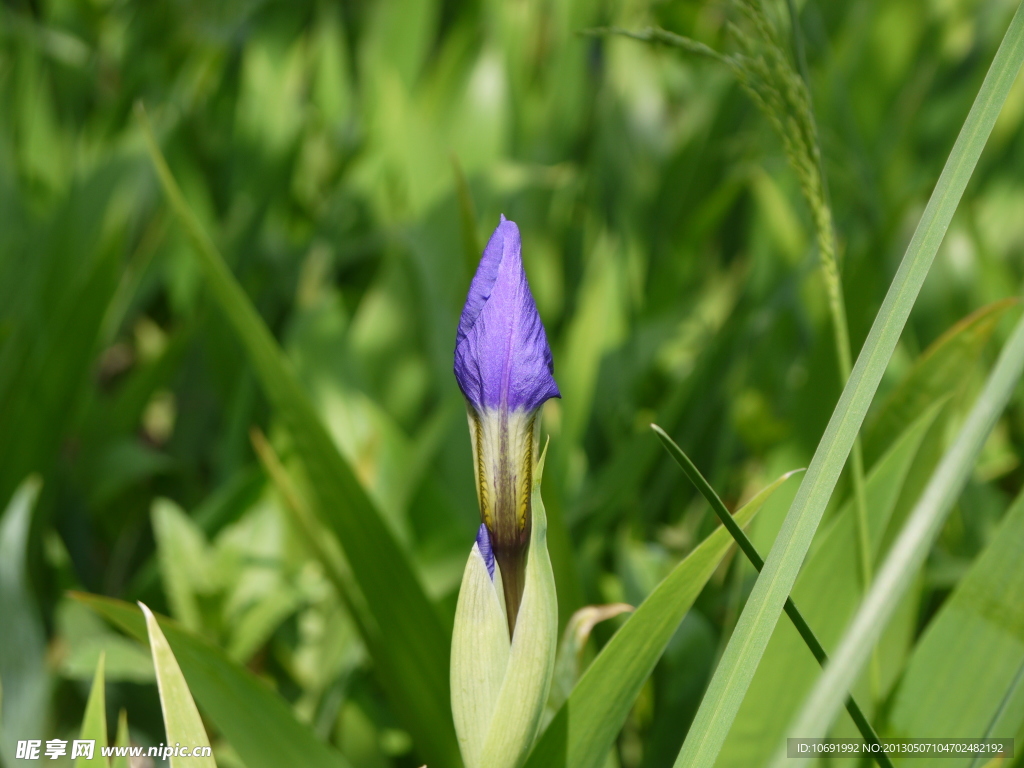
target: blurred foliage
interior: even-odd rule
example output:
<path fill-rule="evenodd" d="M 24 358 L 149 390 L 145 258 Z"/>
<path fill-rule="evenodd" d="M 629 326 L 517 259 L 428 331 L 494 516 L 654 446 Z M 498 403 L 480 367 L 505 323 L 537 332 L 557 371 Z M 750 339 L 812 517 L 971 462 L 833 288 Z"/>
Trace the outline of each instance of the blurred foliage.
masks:
<path fill-rule="evenodd" d="M 9 761 L 20 733 L 78 734 L 97 660 L 105 652 L 107 723 L 127 708 L 133 740 L 149 744 L 165 739 L 149 654 L 65 594 L 71 588 L 148 603 L 265 680 L 318 737 L 335 745 L 353 767 L 420 766 L 409 732 L 384 692 L 347 604 L 252 449 L 250 428 L 261 428 L 303 488 L 303 470 L 236 337 L 207 293 L 197 256 L 165 205 L 131 110 L 142 99 L 184 194 L 285 352 L 324 423 L 449 627 L 459 580 L 478 519 L 464 409 L 450 370 L 456 321 L 481 246 L 502 213 L 520 224 L 526 268 L 552 343 L 562 400 L 546 404 L 543 428 L 552 436 L 544 487 L 563 621 L 585 603 L 639 603 L 715 526 L 715 518 L 647 428 L 655 420 L 689 453 L 731 508 L 812 454 L 841 388 L 813 218 L 779 137 L 727 68 L 716 61 L 624 38 L 578 36 L 586 27 L 661 25 L 726 52 L 736 50 L 728 3 L 487 0 L 379 0 L 375 3 L 11 0 L 0 5 L 0 502 L 0 636 L 3 724 L 0 761 Z M 1015 5 L 1011 0 L 796 2 L 834 223 L 853 354 L 858 350 Z M 994 305 L 925 357 L 924 350 L 970 313 L 1017 294 L 1024 274 L 1024 83 L 1015 85 L 892 360 L 864 432 L 867 472 L 895 474 L 874 545 L 889 544 L 982 381 L 1016 306 Z M 935 655 L 941 636 L 965 643 L 953 619 L 987 582 L 976 558 L 992 540 L 1023 481 L 1024 413 L 1016 401 L 997 427 L 907 606 L 879 647 L 881 675 L 863 687 L 881 726 L 903 736 L 915 721 L 901 678 L 955 695 L 923 674 L 931 657 L 914 657 L 914 642 L 937 616 L 921 652 Z M 670 766 L 754 574 L 735 558 L 719 569 L 678 630 L 634 707 L 609 764 Z M 834 550 L 849 559 L 843 602 L 855 588 L 849 485 L 841 484 L 807 567 L 838 574 Z M 850 614 L 816 588 L 807 570 L 797 587 L 821 608 L 816 631 L 834 639 Z M 751 536 L 766 553 L 797 485 L 793 482 L 765 504 Z M 220 728 L 209 729 L 219 765 L 246 765 Z M 774 702 L 768 671 L 743 706 Z M 792 41 L 784 2 L 766 4 L 785 41 Z M 623 618 L 596 625 L 590 646 L 601 647 Z M 721 764 L 748 749 L 738 723 Z M 883 462 L 922 430 L 896 472 Z M 1016 650 L 1000 652 L 1005 669 L 1020 661 Z"/>

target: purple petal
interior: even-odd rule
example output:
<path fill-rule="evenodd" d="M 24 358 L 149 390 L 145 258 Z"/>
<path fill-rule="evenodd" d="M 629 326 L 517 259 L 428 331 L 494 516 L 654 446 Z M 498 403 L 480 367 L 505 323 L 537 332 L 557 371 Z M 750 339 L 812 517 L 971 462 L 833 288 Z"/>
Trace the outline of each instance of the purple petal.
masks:
<path fill-rule="evenodd" d="M 457 331 L 454 372 L 462 392 L 478 412 L 485 408 L 533 411 L 549 398 L 561 396 L 553 376 L 553 362 L 545 331 L 530 290 L 521 258 L 521 241 L 518 226 L 503 216 L 485 249 L 477 271 L 472 281 Z"/>
<path fill-rule="evenodd" d="M 476 539 L 476 543 L 484 560 L 486 566 L 490 577 L 493 582 L 494 577 L 495 559 L 486 525 L 481 524 Z"/>

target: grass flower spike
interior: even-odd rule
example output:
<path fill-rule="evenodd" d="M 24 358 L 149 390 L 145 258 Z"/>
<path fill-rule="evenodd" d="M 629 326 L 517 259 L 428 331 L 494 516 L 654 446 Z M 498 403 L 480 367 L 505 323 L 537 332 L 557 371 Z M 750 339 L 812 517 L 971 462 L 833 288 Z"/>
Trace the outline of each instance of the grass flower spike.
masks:
<path fill-rule="evenodd" d="M 534 742 L 551 683 L 557 640 L 557 600 L 546 540 L 546 518 L 539 490 L 544 455 L 538 457 L 537 412 L 545 400 L 560 395 L 552 375 L 551 351 L 522 267 L 518 227 L 503 217 L 484 251 L 459 325 L 455 356 L 455 375 L 467 400 L 482 523 L 466 566 L 459 595 L 452 641 L 451 674 L 452 711 L 460 748 L 466 768 L 517 768 L 525 760 Z"/>

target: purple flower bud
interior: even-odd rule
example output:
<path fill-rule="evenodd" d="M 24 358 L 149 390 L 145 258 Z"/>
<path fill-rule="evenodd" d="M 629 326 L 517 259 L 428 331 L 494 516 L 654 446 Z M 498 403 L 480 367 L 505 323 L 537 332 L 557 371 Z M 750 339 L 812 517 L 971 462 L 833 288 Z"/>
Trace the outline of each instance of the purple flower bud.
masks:
<path fill-rule="evenodd" d="M 481 524 L 476 538 L 476 543 L 486 566 L 492 582 L 494 578 L 495 560 L 486 525 Z"/>
<path fill-rule="evenodd" d="M 553 376 L 553 362 L 545 331 L 527 280 L 521 257 L 521 241 L 518 226 L 501 215 L 501 221 L 488 242 L 470 288 L 457 331 L 454 372 L 459 385 L 466 398 L 478 412 L 486 408 L 518 411 L 536 411 L 548 398 L 561 396 Z"/>
<path fill-rule="evenodd" d="M 510 630 L 514 627 L 522 592 L 526 551 L 530 537 L 532 476 L 538 448 L 537 411 L 548 398 L 561 396 L 553 375 L 552 354 L 522 263 L 520 233 L 515 223 L 502 218 L 486 247 L 470 288 L 458 327 L 453 368 L 458 383 L 467 400 L 481 518 L 501 574 Z"/>

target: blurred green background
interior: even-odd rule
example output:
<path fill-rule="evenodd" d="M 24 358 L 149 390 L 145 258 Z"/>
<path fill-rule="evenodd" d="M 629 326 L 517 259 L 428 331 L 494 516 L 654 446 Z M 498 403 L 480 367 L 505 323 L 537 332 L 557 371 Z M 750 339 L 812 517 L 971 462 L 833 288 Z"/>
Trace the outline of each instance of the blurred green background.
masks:
<path fill-rule="evenodd" d="M 162 198 L 132 108 L 142 100 L 185 195 L 292 362 L 325 423 L 450 623 L 462 569 L 478 520 L 464 407 L 451 371 L 456 322 L 481 247 L 502 212 L 521 226 L 525 266 L 552 344 L 562 399 L 545 405 L 544 430 L 552 439 L 545 480 L 563 622 L 583 604 L 639 601 L 714 525 L 714 517 L 649 431 L 651 421 L 664 425 L 732 507 L 784 471 L 807 465 L 841 389 L 812 223 L 778 136 L 725 67 L 630 39 L 577 35 L 590 26 L 656 24 L 731 51 L 729 3 L 571 0 L 381 0 L 360 3 L 164 0 L 6 0 L 0 7 L 0 508 L 30 472 L 43 478 L 41 497 L 24 537 L 5 528 L 0 652 L 5 728 L 76 734 L 96 658 L 106 649 L 111 713 L 125 706 L 140 744 L 164 739 L 148 653 L 64 595 L 70 588 L 143 601 L 201 634 L 272 685 L 321 738 L 334 742 L 355 767 L 419 765 L 409 736 L 383 696 L 359 636 L 328 579 L 297 536 L 251 447 L 250 428 L 262 429 L 289 463 L 289 447 L 235 336 L 207 295 L 199 263 Z M 861 344 L 1015 6 L 1011 0 L 796 2 L 835 219 L 854 354 Z M 876 406 L 910 374 L 927 346 L 969 313 L 1017 294 L 1024 271 L 1024 86 L 1016 83 L 886 374 Z M 920 580 L 873 696 L 892 732 L 899 731 L 899 683 L 918 636 L 985 545 L 1021 485 L 1024 420 L 1019 399 L 1002 419 Z M 729 559 L 700 596 L 635 707 L 611 760 L 627 767 L 670 765 L 753 578 L 751 569 Z M 919 485 L 973 397 L 1017 308 L 1000 303 L 952 361 L 932 396 L 947 398 L 919 457 Z M 781 490 L 755 523 L 754 538 L 766 553 L 798 483 Z M 221 765 L 243 764 L 212 732 Z M 589 654 L 614 630 L 614 620 L 598 627 Z M 769 5 L 789 39 L 785 4 Z M 898 521 L 915 498 L 908 490 L 895 504 Z M 867 466 L 883 452 L 867 440 Z M 831 515 L 849 494 L 843 479 Z"/>

